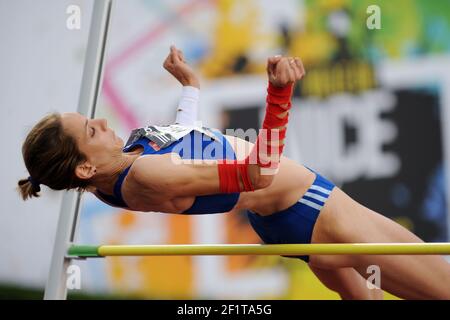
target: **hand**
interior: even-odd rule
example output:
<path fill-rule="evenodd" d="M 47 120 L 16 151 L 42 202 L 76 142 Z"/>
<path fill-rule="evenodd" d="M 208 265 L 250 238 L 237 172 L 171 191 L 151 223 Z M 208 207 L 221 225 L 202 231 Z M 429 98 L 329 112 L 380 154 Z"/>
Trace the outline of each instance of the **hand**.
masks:
<path fill-rule="evenodd" d="M 269 58 L 267 64 L 267 71 L 269 80 L 272 85 L 279 87 L 285 87 L 286 85 L 294 83 L 299 80 L 305 75 L 305 71 L 303 65 L 299 57 L 294 58 L 290 57 L 275 56 Z"/>
<path fill-rule="evenodd" d="M 185 62 L 183 53 L 174 46 L 171 46 L 169 55 L 168 55 L 163 64 L 163 67 L 171 74 L 184 86 L 192 86 L 200 89 L 200 84 L 198 79 L 194 72 L 189 65 Z"/>

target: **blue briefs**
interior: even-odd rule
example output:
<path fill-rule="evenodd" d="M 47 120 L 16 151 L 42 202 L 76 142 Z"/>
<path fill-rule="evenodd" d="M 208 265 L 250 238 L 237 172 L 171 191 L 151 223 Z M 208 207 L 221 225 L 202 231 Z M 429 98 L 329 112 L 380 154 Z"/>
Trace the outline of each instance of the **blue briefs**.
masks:
<path fill-rule="evenodd" d="M 261 216 L 249 210 L 247 212 L 248 218 L 253 228 L 263 241 L 267 244 L 291 244 L 298 243 L 302 244 L 311 243 L 311 240 L 314 227 L 321 210 L 329 196 L 335 185 L 331 182 L 313 170 L 308 168 L 317 175 L 313 183 L 305 193 L 302 198 L 289 208 L 272 214 L 267 216 Z M 308 262 L 310 256 L 288 256 L 291 258 L 298 258 Z"/>

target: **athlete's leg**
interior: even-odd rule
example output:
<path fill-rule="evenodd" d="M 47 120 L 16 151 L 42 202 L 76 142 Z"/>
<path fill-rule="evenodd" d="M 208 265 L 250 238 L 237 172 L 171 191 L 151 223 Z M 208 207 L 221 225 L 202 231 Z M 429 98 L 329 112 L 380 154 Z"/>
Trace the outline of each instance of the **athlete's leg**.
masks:
<path fill-rule="evenodd" d="M 326 287 L 338 293 L 342 299 L 346 300 L 353 299 L 361 300 L 382 299 L 382 294 L 378 293 L 382 290 L 373 289 L 369 289 L 364 278 L 353 268 L 323 269 L 315 267 L 309 264 L 311 270 Z"/>
<path fill-rule="evenodd" d="M 312 264 L 326 268 L 348 267 L 365 268 L 370 265 L 376 265 L 380 267 L 381 273 L 381 287 L 399 297 L 409 299 L 450 299 L 450 265 L 442 256 L 434 255 L 411 255 L 407 256 L 401 255 L 394 256 L 386 255 L 350 255 L 348 256 L 311 256 L 310 260 Z M 352 199 L 339 188 L 335 188 L 331 194 L 316 223 L 313 234 L 312 243 L 355 243 L 398 242 L 423 242 L 420 238 L 393 221 L 363 206 Z"/>
<path fill-rule="evenodd" d="M 375 287 L 374 283 L 372 283 L 372 279 L 368 279 L 368 277 L 372 274 L 371 270 L 368 270 L 367 267 L 354 267 L 353 269 L 360 274 L 361 277 L 365 280 L 366 284 L 367 288 L 368 287 L 372 296 L 372 299 L 377 300 L 382 300 L 384 297 L 384 293 L 382 289 L 378 287 Z M 370 281 L 373 285 L 369 288 L 369 286 L 366 281 Z"/>

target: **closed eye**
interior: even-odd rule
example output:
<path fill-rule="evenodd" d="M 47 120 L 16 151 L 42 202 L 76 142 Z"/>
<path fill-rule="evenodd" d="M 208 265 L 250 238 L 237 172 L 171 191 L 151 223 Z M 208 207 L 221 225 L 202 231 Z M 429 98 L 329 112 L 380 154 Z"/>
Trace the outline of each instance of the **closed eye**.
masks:
<path fill-rule="evenodd" d="M 91 133 L 92 131 L 91 137 L 93 137 L 95 133 L 95 128 L 92 127 L 91 129 L 92 129 Z"/>

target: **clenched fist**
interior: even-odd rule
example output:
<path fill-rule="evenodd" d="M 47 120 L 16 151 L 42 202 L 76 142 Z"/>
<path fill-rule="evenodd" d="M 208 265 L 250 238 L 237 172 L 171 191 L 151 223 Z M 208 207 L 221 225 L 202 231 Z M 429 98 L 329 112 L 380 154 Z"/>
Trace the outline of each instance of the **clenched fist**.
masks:
<path fill-rule="evenodd" d="M 184 59 L 184 56 L 181 50 L 179 50 L 174 46 L 170 46 L 170 52 L 164 62 L 163 67 L 171 74 L 184 86 L 192 86 L 200 89 L 200 84 L 198 79 L 194 72 Z"/>
<path fill-rule="evenodd" d="M 274 86 L 281 87 L 294 83 L 300 80 L 305 75 L 305 71 L 302 63 L 299 57 L 294 57 L 296 58 L 290 57 L 275 56 L 269 58 L 267 64 L 267 71 L 269 80 Z"/>

